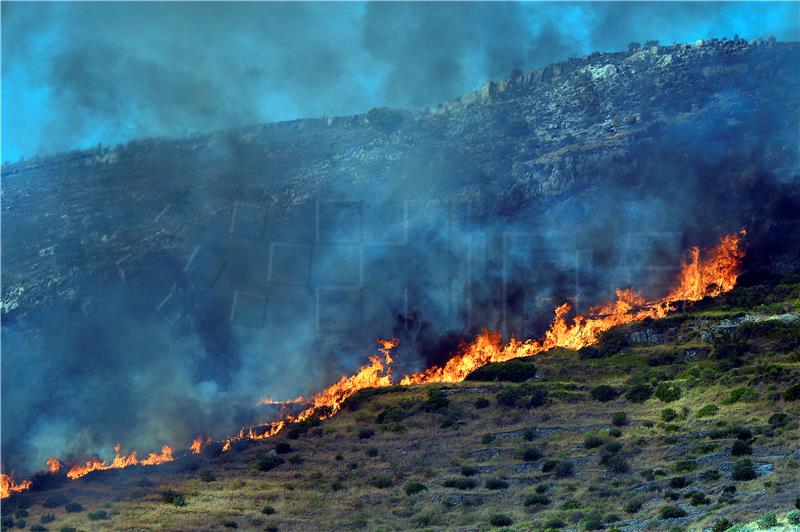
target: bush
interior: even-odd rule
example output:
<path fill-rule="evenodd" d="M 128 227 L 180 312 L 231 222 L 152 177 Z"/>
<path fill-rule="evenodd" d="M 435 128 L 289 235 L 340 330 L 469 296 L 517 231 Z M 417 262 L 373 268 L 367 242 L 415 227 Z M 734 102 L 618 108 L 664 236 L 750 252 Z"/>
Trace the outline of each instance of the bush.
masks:
<path fill-rule="evenodd" d="M 276 510 L 270 505 L 266 505 L 262 507 L 261 512 L 262 514 L 267 515 L 272 515 L 276 513 Z"/>
<path fill-rule="evenodd" d="M 520 456 L 523 461 L 528 462 L 533 462 L 539 460 L 543 455 L 540 449 L 533 447 L 525 447 L 520 450 Z"/>
<path fill-rule="evenodd" d="M 103 520 L 108 519 L 108 515 L 106 511 L 104 510 L 99 510 L 97 511 L 88 513 L 87 515 L 91 521 Z"/>
<path fill-rule="evenodd" d="M 386 489 L 391 487 L 394 485 L 394 481 L 392 477 L 387 475 L 377 475 L 370 478 L 369 484 L 374 487 L 380 489 Z"/>
<path fill-rule="evenodd" d="M 238 524 L 234 521 L 225 521 L 222 525 L 226 528 L 231 528 L 235 529 L 238 528 Z"/>
<path fill-rule="evenodd" d="M 482 397 L 475 400 L 475 408 L 477 409 L 481 409 L 486 408 L 490 405 L 490 401 L 487 399 Z"/>
<path fill-rule="evenodd" d="M 712 532 L 724 532 L 730 528 L 732 524 L 730 521 L 724 518 L 718 518 L 713 522 L 711 529 Z"/>
<path fill-rule="evenodd" d="M 632 514 L 638 513 L 641 509 L 643 505 L 642 499 L 635 498 L 630 500 L 626 503 L 624 508 L 627 513 Z"/>
<path fill-rule="evenodd" d="M 527 441 L 531 441 L 535 439 L 536 435 L 536 429 L 532 428 L 528 428 L 523 431 L 523 438 Z"/>
<path fill-rule="evenodd" d="M 485 481 L 485 486 L 487 489 L 494 490 L 506 489 L 509 487 L 509 483 L 506 480 L 490 478 Z"/>
<path fill-rule="evenodd" d="M 696 491 L 691 494 L 690 501 L 690 505 L 695 506 L 706 505 L 710 503 L 709 499 L 705 494 Z"/>
<path fill-rule="evenodd" d="M 800 400 L 800 384 L 797 384 L 790 387 L 785 391 L 783 397 L 784 401 L 795 401 Z"/>
<path fill-rule="evenodd" d="M 737 456 L 748 455 L 752 454 L 752 450 L 751 446 L 748 442 L 741 440 L 736 439 L 733 443 L 731 450 L 731 456 Z"/>
<path fill-rule="evenodd" d="M 559 462 L 560 461 L 551 459 L 545 461 L 542 466 L 542 472 L 546 473 L 551 472 L 552 472 L 559 463 Z"/>
<path fill-rule="evenodd" d="M 674 409 L 670 408 L 664 408 L 660 414 L 661 418 L 664 422 L 668 422 L 672 421 L 677 418 L 678 414 Z"/>
<path fill-rule="evenodd" d="M 757 521 L 759 528 L 764 529 L 769 529 L 774 527 L 778 524 L 776 515 L 773 513 L 767 513 L 760 517 Z"/>
<path fill-rule="evenodd" d="M 654 394 L 660 401 L 667 403 L 678 400 L 681 396 L 681 389 L 677 384 L 669 382 L 661 382 L 656 388 Z"/>
<path fill-rule="evenodd" d="M 495 514 L 490 517 L 489 521 L 490 525 L 500 527 L 510 526 L 514 522 L 511 518 L 503 514 Z"/>
<path fill-rule="evenodd" d="M 603 439 L 597 435 L 592 433 L 590 433 L 585 436 L 584 440 L 584 444 L 583 444 L 586 449 L 591 449 L 599 447 L 603 444 Z"/>
<path fill-rule="evenodd" d="M 208 470 L 204 470 L 200 473 L 199 477 L 201 481 L 206 482 L 211 482 L 217 479 L 215 475 L 212 471 Z"/>
<path fill-rule="evenodd" d="M 428 396 L 426 400 L 422 405 L 423 410 L 427 412 L 439 412 L 445 409 L 449 406 L 449 401 L 445 396 L 440 388 L 432 388 L 428 390 Z"/>
<path fill-rule="evenodd" d="M 284 460 L 283 459 L 273 455 L 268 455 L 259 460 L 257 466 L 258 470 L 265 472 L 269 471 L 283 464 Z"/>
<path fill-rule="evenodd" d="M 674 489 L 680 489 L 686 487 L 690 482 L 686 477 L 680 476 L 670 478 L 670 486 Z"/>
<path fill-rule="evenodd" d="M 709 482 L 718 480 L 721 476 L 718 470 L 710 469 L 702 472 L 699 476 L 701 481 Z"/>
<path fill-rule="evenodd" d="M 550 504 L 550 500 L 548 496 L 544 494 L 537 493 L 535 494 L 530 494 L 525 496 L 523 504 L 526 506 L 546 506 Z"/>
<path fill-rule="evenodd" d="M 536 367 L 531 363 L 520 360 L 512 360 L 505 362 L 487 364 L 467 375 L 465 380 L 470 381 L 493 382 L 513 382 L 517 383 L 526 381 L 534 378 L 536 374 Z"/>
<path fill-rule="evenodd" d="M 55 521 L 55 515 L 52 513 L 48 513 L 41 516 L 40 521 L 42 524 L 46 524 Z"/>
<path fill-rule="evenodd" d="M 735 462 L 732 474 L 732 479 L 738 481 L 748 481 L 756 478 L 757 476 L 751 461 L 747 459 L 745 459 Z"/>
<path fill-rule="evenodd" d="M 788 415 L 782 412 L 777 412 L 772 414 L 768 420 L 768 423 L 774 428 L 785 426 L 788 422 Z"/>
<path fill-rule="evenodd" d="M 398 423 L 407 417 L 407 411 L 393 404 L 382 409 L 375 418 L 375 422 L 379 424 L 394 423 Z M 370 429 L 363 429 L 359 433 L 359 438 L 362 431 L 366 434 L 366 433 L 372 430 Z M 370 435 L 360 439 L 367 439 L 372 436 Z M 372 431 L 373 435 L 374 431 Z"/>
<path fill-rule="evenodd" d="M 163 503 L 172 504 L 176 506 L 186 506 L 185 498 L 183 495 L 170 489 L 161 491 L 161 500 Z"/>
<path fill-rule="evenodd" d="M 64 505 L 64 507 L 66 512 L 70 513 L 74 513 L 81 512 L 85 509 L 83 507 L 80 503 L 74 502 L 70 502 Z"/>
<path fill-rule="evenodd" d="M 463 476 L 470 477 L 476 475 L 478 471 L 477 468 L 470 466 L 465 466 L 461 467 L 460 472 Z"/>
<path fill-rule="evenodd" d="M 607 402 L 617 398 L 618 394 L 616 390 L 610 385 L 599 385 L 591 390 L 590 395 L 591 393 L 592 398 L 600 402 Z"/>
<path fill-rule="evenodd" d="M 412 481 L 406 483 L 403 488 L 406 495 L 410 496 L 421 492 L 427 490 L 426 486 L 419 482 Z"/>
<path fill-rule="evenodd" d="M 716 405 L 712 404 L 706 404 L 698 410 L 696 415 L 698 418 L 709 417 L 716 415 L 720 409 Z"/>
<path fill-rule="evenodd" d="M 553 470 L 554 475 L 558 478 L 565 478 L 574 475 L 574 467 L 572 463 L 565 460 L 558 463 Z"/>
<path fill-rule="evenodd" d="M 366 450 L 366 455 L 369 457 L 373 457 L 373 458 L 378 456 L 379 452 L 377 448 L 370 448 Z"/>
<path fill-rule="evenodd" d="M 800 525 L 800 510 L 793 510 L 789 512 L 788 512 L 786 516 L 786 519 L 789 524 L 794 525 Z"/>
<path fill-rule="evenodd" d="M 745 427 L 736 427 L 731 430 L 731 434 L 739 440 L 748 441 L 753 439 L 753 435 L 751 430 Z"/>
<path fill-rule="evenodd" d="M 618 438 L 622 436 L 622 432 L 619 428 L 615 427 L 610 427 L 612 428 L 607 429 L 607 433 L 611 436 L 617 438 Z"/>
<path fill-rule="evenodd" d="M 365 439 L 369 439 L 375 434 L 375 430 L 370 428 L 365 428 L 358 431 L 358 438 L 363 440 Z"/>
<path fill-rule="evenodd" d="M 607 455 L 602 458 L 600 462 L 604 464 L 609 471 L 618 474 L 622 474 L 627 473 L 630 469 L 629 465 L 625 459 L 621 456 L 617 455 Z"/>
<path fill-rule="evenodd" d="M 626 412 L 617 412 L 612 415 L 612 424 L 618 427 L 624 426 L 628 424 L 629 422 Z"/>
<path fill-rule="evenodd" d="M 651 397 L 653 392 L 652 387 L 646 384 L 640 384 L 632 387 L 625 391 L 625 397 L 628 401 L 636 403 L 642 403 Z"/>
<path fill-rule="evenodd" d="M 511 407 L 536 407 L 544 405 L 547 399 L 547 391 L 541 387 L 531 387 L 523 385 L 502 390 L 496 394 L 496 400 L 499 405 Z"/>
<path fill-rule="evenodd" d="M 604 447 L 604 451 L 610 454 L 614 454 L 620 452 L 623 448 L 623 444 L 618 441 L 611 440 L 605 443 Z"/>
<path fill-rule="evenodd" d="M 448 479 L 443 482 L 443 487 L 454 488 L 461 490 L 469 490 L 477 488 L 477 483 L 474 479 L 470 478 L 456 478 L 454 479 Z"/>
<path fill-rule="evenodd" d="M 743 386 L 742 387 L 738 387 L 731 390 L 727 398 L 723 400 L 723 404 L 729 405 L 741 402 L 749 402 L 755 400 L 757 397 L 757 393 L 752 388 Z"/>
<path fill-rule="evenodd" d="M 686 516 L 686 512 L 682 509 L 676 506 L 665 506 L 660 509 L 660 515 L 662 519 L 670 519 L 681 518 Z"/>

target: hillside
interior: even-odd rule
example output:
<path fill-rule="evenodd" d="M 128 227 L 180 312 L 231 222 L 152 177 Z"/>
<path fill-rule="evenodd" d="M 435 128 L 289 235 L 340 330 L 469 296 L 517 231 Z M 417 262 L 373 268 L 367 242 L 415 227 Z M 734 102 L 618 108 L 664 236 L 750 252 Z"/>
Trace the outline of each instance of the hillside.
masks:
<path fill-rule="evenodd" d="M 47 473 L 36 478 L 33 490 L 3 501 L 3 526 L 42 530 L 222 530 L 235 528 L 265 530 L 424 529 L 487 530 L 504 526 L 516 530 L 725 530 L 737 523 L 760 522 L 732 530 L 796 530 L 800 513 L 786 514 L 800 505 L 798 445 L 800 437 L 800 281 L 795 275 L 776 282 L 749 282 L 714 300 L 704 300 L 662 320 L 649 320 L 608 331 L 599 345 L 575 352 L 558 348 L 531 358 L 483 367 L 459 385 L 396 387 L 363 391 L 349 400 L 340 414 L 323 422 L 311 420 L 262 442 L 240 442 L 224 454 L 217 445 L 163 466 L 96 472 L 74 482 Z"/>

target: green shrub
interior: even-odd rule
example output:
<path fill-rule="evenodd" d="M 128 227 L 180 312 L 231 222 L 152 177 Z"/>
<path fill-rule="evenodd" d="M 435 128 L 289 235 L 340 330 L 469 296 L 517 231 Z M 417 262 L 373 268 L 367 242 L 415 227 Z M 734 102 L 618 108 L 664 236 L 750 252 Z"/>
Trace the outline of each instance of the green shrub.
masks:
<path fill-rule="evenodd" d="M 678 400 L 681 396 L 681 389 L 676 383 L 668 382 L 661 382 L 656 388 L 654 394 L 660 401 L 667 403 Z"/>
<path fill-rule="evenodd" d="M 740 440 L 748 441 L 753 439 L 753 435 L 751 430 L 745 427 L 735 427 L 731 429 L 731 434 Z"/>
<path fill-rule="evenodd" d="M 293 449 L 289 443 L 285 442 L 281 442 L 276 445 L 274 450 L 276 454 L 286 454 L 290 453 L 294 450 Z"/>
<path fill-rule="evenodd" d="M 568 461 L 564 460 L 559 462 L 553 469 L 553 474 L 558 478 L 564 478 L 572 476 L 574 473 L 574 467 L 572 463 Z"/>
<path fill-rule="evenodd" d="M 412 481 L 406 483 L 403 488 L 406 495 L 410 496 L 421 492 L 427 490 L 426 486 L 419 482 Z"/>
<path fill-rule="evenodd" d="M 368 448 L 366 451 L 366 455 L 369 457 L 377 457 L 379 453 L 378 449 L 373 447 L 374 448 Z"/>
<path fill-rule="evenodd" d="M 607 433 L 611 436 L 617 438 L 618 438 L 622 436 L 622 432 L 619 428 L 615 427 L 610 427 L 612 428 L 607 429 Z"/>
<path fill-rule="evenodd" d="M 477 468 L 470 466 L 465 466 L 461 467 L 460 472 L 463 476 L 470 477 L 476 475 L 478 471 Z"/>
<path fill-rule="evenodd" d="M 738 481 L 745 481 L 755 479 L 757 476 L 751 461 L 747 459 L 742 459 L 735 462 L 732 474 L 732 479 Z"/>
<path fill-rule="evenodd" d="M 535 494 L 530 494 L 525 496 L 523 503 L 526 506 L 546 506 L 550 504 L 550 498 L 544 494 L 537 493 Z"/>
<path fill-rule="evenodd" d="M 747 442 L 742 440 L 737 439 L 733 443 L 731 450 L 731 456 L 737 456 L 748 455 L 752 454 L 752 449 L 751 445 Z"/>
<path fill-rule="evenodd" d="M 664 408 L 660 414 L 661 418 L 664 422 L 668 422 L 672 421 L 677 418 L 678 414 L 674 409 L 670 408 Z"/>
<path fill-rule="evenodd" d="M 55 515 L 52 513 L 45 513 L 47 514 L 43 514 L 39 521 L 43 524 L 46 524 L 55 521 Z"/>
<path fill-rule="evenodd" d="M 698 476 L 701 481 L 710 482 L 718 480 L 721 476 L 718 470 L 711 469 L 704 471 Z"/>
<path fill-rule="evenodd" d="M 168 490 L 163 490 L 160 494 L 162 503 L 171 504 L 177 506 L 186 506 L 185 498 L 182 494 L 170 489 L 166 489 Z"/>
<path fill-rule="evenodd" d="M 607 402 L 617 398 L 618 396 L 616 389 L 609 385 L 599 385 L 590 391 L 592 398 L 600 402 Z"/>
<path fill-rule="evenodd" d="M 760 517 L 757 521 L 759 528 L 764 529 L 769 529 L 775 527 L 778 523 L 776 515 L 773 513 L 767 513 Z"/>
<path fill-rule="evenodd" d="M 234 529 L 238 528 L 238 525 L 236 521 L 229 520 L 222 523 L 225 528 L 230 528 Z"/>
<path fill-rule="evenodd" d="M 273 506 L 268 505 L 262 506 L 261 513 L 267 515 L 272 515 L 276 513 L 276 511 Z"/>
<path fill-rule="evenodd" d="M 533 462 L 540 459 L 543 455 L 540 449 L 536 447 L 523 447 L 519 452 L 521 459 L 526 462 Z"/>
<path fill-rule="evenodd" d="M 686 487 L 691 482 L 685 477 L 681 476 L 677 476 L 670 479 L 670 486 L 674 489 L 680 489 Z"/>
<path fill-rule="evenodd" d="M 522 404 L 525 395 L 521 388 L 517 387 L 504 389 L 497 393 L 495 397 L 498 404 L 502 406 L 515 407 Z"/>
<path fill-rule="evenodd" d="M 618 427 L 624 426 L 628 424 L 629 422 L 626 412 L 617 412 L 612 415 L 612 424 Z"/>
<path fill-rule="evenodd" d="M 696 415 L 698 418 L 709 417 L 716 415 L 720 409 L 716 405 L 712 404 L 706 404 L 698 410 Z"/>
<path fill-rule="evenodd" d="M 621 456 L 617 455 L 605 455 L 601 460 L 601 464 L 605 466 L 610 472 L 618 474 L 622 474 L 627 473 L 630 469 L 630 467 L 626 460 Z"/>
<path fill-rule="evenodd" d="M 787 513 L 786 518 L 787 522 L 792 525 L 800 525 L 800 510 L 792 510 Z"/>
<path fill-rule="evenodd" d="M 443 487 L 454 488 L 461 490 L 468 490 L 477 488 L 477 483 L 474 479 L 470 478 L 455 478 L 453 479 L 448 479 L 443 482 Z"/>
<path fill-rule="evenodd" d="M 782 412 L 777 412 L 772 414 L 768 420 L 768 423 L 774 428 L 781 427 L 785 426 L 788 422 L 789 416 Z"/>
<path fill-rule="evenodd" d="M 696 491 L 691 494 L 690 499 L 690 505 L 695 506 L 706 505 L 710 503 L 709 498 L 705 494 L 701 492 Z"/>
<path fill-rule="evenodd" d="M 394 484 L 394 480 L 391 476 L 387 475 L 375 475 L 369 480 L 369 484 L 374 487 L 380 489 L 386 489 L 392 487 Z"/>
<path fill-rule="evenodd" d="M 536 367 L 529 362 L 518 360 L 511 360 L 506 362 L 494 363 L 487 364 L 467 375 L 465 380 L 470 381 L 493 382 L 513 382 L 517 383 L 526 381 L 532 379 L 536 376 Z"/>
<path fill-rule="evenodd" d="M 268 455 L 259 460 L 257 464 L 258 470 L 265 472 L 269 471 L 283 464 L 285 462 L 282 458 L 272 455 Z"/>
<path fill-rule="evenodd" d="M 481 409 L 486 408 L 490 406 L 490 403 L 488 399 L 482 397 L 475 400 L 475 408 L 477 409 Z"/>
<path fill-rule="evenodd" d="M 506 489 L 509 487 L 509 483 L 507 481 L 500 479 L 490 478 L 485 481 L 485 487 L 488 489 L 495 490 Z"/>
<path fill-rule="evenodd" d="M 509 517 L 503 514 L 495 514 L 490 517 L 489 521 L 490 525 L 498 527 L 502 527 L 509 526 L 513 523 L 513 520 Z"/>
<path fill-rule="evenodd" d="M 638 384 L 626 390 L 625 397 L 628 401 L 636 403 L 642 403 L 651 397 L 653 392 L 652 387 L 646 384 Z"/>
<path fill-rule="evenodd" d="M 730 528 L 732 524 L 728 519 L 722 518 L 718 518 L 713 522 L 711 529 L 712 532 L 724 532 Z"/>
<path fill-rule="evenodd" d="M 603 439 L 597 435 L 593 433 L 588 433 L 584 438 L 584 444 L 583 444 L 586 449 L 591 449 L 599 447 L 603 444 Z"/>
<path fill-rule="evenodd" d="M 752 388 L 743 386 L 730 390 L 728 397 L 723 400 L 723 404 L 729 405 L 741 402 L 749 402 L 755 400 L 757 397 L 757 393 Z"/>
<path fill-rule="evenodd" d="M 795 401 L 800 400 L 800 384 L 796 384 L 786 389 L 783 396 L 784 401 Z"/>
<path fill-rule="evenodd" d="M 64 505 L 70 502 L 66 496 L 62 494 L 55 494 L 47 497 L 43 503 L 44 508 L 56 508 Z"/>
<path fill-rule="evenodd" d="M 613 454 L 620 452 L 623 448 L 623 444 L 621 442 L 612 440 L 606 442 L 604 446 L 604 450 L 606 453 Z"/>
<path fill-rule="evenodd" d="M 638 513 L 641 509 L 643 505 L 642 499 L 637 498 L 633 498 L 626 503 L 624 508 L 626 512 L 630 514 L 634 514 Z"/>
<path fill-rule="evenodd" d="M 80 503 L 74 502 L 70 502 L 64 505 L 64 507 L 66 512 L 70 513 L 74 513 L 81 512 L 85 509 L 83 507 Z"/>
<path fill-rule="evenodd" d="M 108 519 L 108 515 L 106 511 L 104 510 L 99 510 L 97 511 L 88 513 L 87 515 L 91 521 L 105 520 Z"/>
<path fill-rule="evenodd" d="M 358 434 L 358 438 L 363 440 L 364 439 L 369 439 L 375 434 L 375 430 L 370 428 L 364 428 L 359 430 Z"/>
<path fill-rule="evenodd" d="M 449 406 L 449 399 L 446 398 L 443 392 L 440 388 L 432 388 L 428 390 L 428 396 L 422 406 L 423 410 L 427 412 L 439 412 L 445 409 Z"/>
<path fill-rule="evenodd" d="M 523 431 L 523 438 L 527 441 L 531 441 L 535 439 L 537 432 L 536 434 L 536 429 L 532 428 L 528 428 Z"/>
<path fill-rule="evenodd" d="M 559 529 L 564 528 L 565 524 L 562 520 L 556 517 L 551 517 L 543 522 L 543 526 L 544 530 Z"/>
<path fill-rule="evenodd" d="M 685 460 L 680 460 L 675 463 L 674 468 L 675 472 L 690 472 L 695 470 L 699 467 L 696 461 L 692 459 L 683 459 Z"/>
<path fill-rule="evenodd" d="M 492 434 L 486 434 L 482 436 L 481 440 L 483 444 L 488 444 L 494 441 L 496 437 Z"/>
<path fill-rule="evenodd" d="M 212 471 L 208 470 L 204 470 L 200 473 L 199 477 L 201 481 L 206 482 L 211 482 L 217 479 L 215 475 Z"/>
<path fill-rule="evenodd" d="M 682 509 L 676 506 L 667 505 L 661 508 L 659 512 L 662 519 L 670 519 L 681 518 L 686 516 L 686 512 Z"/>
<path fill-rule="evenodd" d="M 374 421 L 379 424 L 394 423 L 398 423 L 407 417 L 408 417 L 408 412 L 402 408 L 396 405 L 391 405 L 382 409 L 377 415 Z M 361 433 L 362 432 L 366 432 L 372 429 L 363 429 L 359 433 L 359 438 Z M 366 433 L 364 439 L 368 439 L 372 435 L 366 436 Z"/>

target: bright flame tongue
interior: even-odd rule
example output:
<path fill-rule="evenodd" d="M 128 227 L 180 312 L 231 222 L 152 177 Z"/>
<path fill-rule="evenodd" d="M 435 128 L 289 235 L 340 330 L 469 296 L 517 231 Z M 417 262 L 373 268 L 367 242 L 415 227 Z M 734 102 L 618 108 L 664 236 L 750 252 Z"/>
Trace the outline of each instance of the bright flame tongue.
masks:
<path fill-rule="evenodd" d="M 98 470 L 118 469 L 134 465 L 143 465 L 145 466 L 156 465 L 174 460 L 172 448 L 165 444 L 162 446 L 162 450 L 160 454 L 150 453 L 146 459 L 138 460 L 138 453 L 134 451 L 127 455 L 119 455 L 121 447 L 118 443 L 115 447 L 115 455 L 112 462 L 102 461 L 98 458 L 94 457 L 89 460 L 83 465 L 75 465 L 67 472 L 67 476 L 71 479 L 76 479 Z"/>
<path fill-rule="evenodd" d="M 616 299 L 591 309 L 587 316 L 577 316 L 568 324 L 566 317 L 572 307 L 566 303 L 556 308 L 554 320 L 543 338 L 522 340 L 512 338 L 504 345 L 499 333 L 485 330 L 443 366 L 435 366 L 422 372 L 403 376 L 400 385 L 462 381 L 469 373 L 490 362 L 501 362 L 520 357 L 531 356 L 556 347 L 576 349 L 597 343 L 600 334 L 616 326 L 651 318 L 660 318 L 675 310 L 675 303 L 679 301 L 696 301 L 708 296 L 715 296 L 733 289 L 738 278 L 740 262 L 744 255 L 739 235 L 726 235 L 706 259 L 701 258 L 699 248 L 692 248 L 690 262 L 682 264 L 678 286 L 663 298 L 649 302 L 632 289 L 617 290 Z M 229 450 L 234 442 L 244 440 L 258 440 L 272 437 L 288 424 L 301 422 L 315 416 L 323 420 L 336 414 L 346 400 L 362 389 L 392 386 L 391 366 L 393 362 L 391 352 L 398 342 L 394 340 L 378 340 L 383 357 L 371 356 L 370 362 L 353 375 L 344 377 L 307 400 L 300 398 L 284 402 L 264 400 L 260 404 L 295 404 L 308 403 L 312 405 L 295 415 L 288 415 L 279 421 L 241 429 L 238 434 L 223 441 L 223 451 Z M 68 478 L 77 479 L 93 471 L 127 467 L 133 465 L 155 465 L 174 460 L 172 449 L 165 444 L 160 454 L 150 453 L 146 459 L 139 460 L 135 451 L 127 455 L 119 455 L 119 443 L 115 448 L 115 456 L 111 464 L 93 457 L 83 465 L 73 466 L 67 473 Z M 30 480 L 16 485 L 11 476 L 2 473 L 2 499 L 30 487 Z M 196 455 L 212 441 L 197 438 L 188 449 Z M 47 462 L 51 472 L 57 472 L 62 465 L 53 457 Z"/>
<path fill-rule="evenodd" d="M 679 301 L 696 301 L 708 296 L 717 296 L 732 289 L 735 285 L 744 253 L 740 246 L 740 237 L 734 234 L 724 237 L 707 259 L 701 259 L 699 247 L 691 249 L 691 262 L 682 264 L 678 286 L 665 297 L 648 303 L 641 294 L 630 289 L 617 290 L 616 300 L 591 308 L 588 316 L 576 316 L 570 325 L 565 319 L 571 307 L 566 303 L 556 308 L 554 321 L 542 339 L 522 341 L 512 338 L 506 345 L 502 345 L 500 334 L 484 330 L 472 343 L 462 347 L 461 353 L 453 357 L 442 367 L 435 366 L 422 372 L 404 376 L 400 384 L 413 384 L 462 381 L 469 373 L 490 362 L 501 362 L 520 357 L 530 356 L 552 348 L 561 347 L 575 350 L 597 343 L 600 334 L 616 326 L 643 320 L 647 318 L 660 318 L 675 310 L 675 303 Z M 739 233 L 743 236 L 747 233 L 743 230 Z"/>
<path fill-rule="evenodd" d="M 0 498 L 5 498 L 10 497 L 11 493 L 20 492 L 28 489 L 32 482 L 29 480 L 24 481 L 19 484 L 16 484 L 12 476 L 8 474 L 0 474 Z"/>

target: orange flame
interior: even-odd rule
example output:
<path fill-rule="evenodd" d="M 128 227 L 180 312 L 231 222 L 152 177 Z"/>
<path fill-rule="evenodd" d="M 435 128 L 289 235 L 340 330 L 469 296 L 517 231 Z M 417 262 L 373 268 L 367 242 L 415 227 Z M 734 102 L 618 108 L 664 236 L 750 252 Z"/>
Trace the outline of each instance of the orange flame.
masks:
<path fill-rule="evenodd" d="M 58 472 L 61 468 L 61 463 L 57 458 L 53 457 L 49 458 L 48 458 L 47 462 L 49 472 L 54 474 Z"/>
<path fill-rule="evenodd" d="M 74 466 L 67 472 L 67 476 L 71 479 L 76 479 L 98 470 L 118 469 L 136 465 L 150 466 L 172 461 L 174 460 L 172 448 L 165 444 L 162 447 L 161 454 L 150 453 L 146 459 L 139 460 L 137 451 L 133 451 L 127 455 L 120 455 L 121 444 L 115 444 L 115 458 L 110 462 L 94 457 L 90 459 L 82 465 L 78 464 Z"/>
<path fill-rule="evenodd" d="M 600 334 L 616 326 L 643 320 L 647 318 L 660 318 L 675 310 L 675 303 L 679 301 L 696 301 L 709 296 L 717 296 L 734 288 L 739 272 L 739 266 L 744 255 L 739 236 L 732 234 L 724 237 L 716 248 L 711 251 L 708 258 L 701 258 L 699 247 L 691 249 L 691 261 L 683 263 L 678 284 L 666 297 L 650 302 L 645 301 L 641 294 L 631 289 L 617 290 L 616 300 L 591 308 L 588 316 L 576 316 L 569 324 L 565 318 L 571 308 L 567 302 L 556 308 L 554 320 L 542 339 L 521 341 L 513 338 L 503 346 L 499 333 L 484 330 L 471 344 L 462 347 L 461 352 L 452 358 L 442 367 L 435 366 L 422 372 L 404 376 L 401 385 L 444 382 L 459 382 L 476 369 L 490 362 L 501 362 L 520 357 L 531 356 L 546 350 L 558 347 L 577 349 L 597 343 Z M 739 233 L 743 236 L 747 233 L 743 230 Z"/>
<path fill-rule="evenodd" d="M 696 301 L 706 297 L 714 297 L 730 290 L 736 285 L 743 253 L 739 234 L 724 236 L 707 258 L 703 258 L 698 247 L 691 249 L 689 262 L 683 262 L 677 285 L 666 297 L 647 302 L 641 294 L 631 289 L 617 290 L 615 299 L 591 309 L 587 316 L 578 315 L 568 323 L 567 316 L 572 307 L 567 303 L 556 307 L 553 323 L 541 339 L 519 340 L 513 337 L 504 345 L 499 333 L 485 330 L 444 365 L 402 377 L 400 385 L 448 382 L 460 382 L 471 372 L 490 362 L 501 362 L 520 357 L 531 356 L 556 347 L 578 349 L 598 342 L 600 334 L 616 326 L 651 318 L 660 318 L 675 310 L 678 301 Z M 339 381 L 306 400 L 302 398 L 281 402 L 264 399 L 261 404 L 286 404 L 311 403 L 309 407 L 294 415 L 288 415 L 277 421 L 240 429 L 239 433 L 222 441 L 222 452 L 229 451 L 235 441 L 265 439 L 274 436 L 287 425 L 304 421 L 314 416 L 323 419 L 336 415 L 346 400 L 362 389 L 392 386 L 391 366 L 393 362 L 391 351 L 399 344 L 396 339 L 378 341 L 383 358 L 371 355 L 369 363 L 350 376 L 342 376 Z M 77 479 L 93 471 L 127 467 L 131 465 L 154 465 L 174 460 L 172 449 L 165 444 L 160 454 L 150 453 L 146 459 L 140 461 L 135 451 L 126 456 L 120 454 L 120 445 L 116 444 L 114 460 L 110 463 L 94 457 L 82 465 L 75 465 L 67 473 L 68 478 Z M 10 475 L 3 474 L 1 497 L 5 498 L 30 486 L 30 480 L 16 485 Z M 197 438 L 188 449 L 197 455 L 203 448 L 202 438 Z M 62 465 L 53 458 L 47 461 L 51 471 L 56 473 Z M 206 445 L 213 441 L 208 437 Z"/>
<path fill-rule="evenodd" d="M 191 454 L 199 454 L 205 446 L 207 446 L 213 442 L 213 438 L 209 437 L 204 440 L 200 437 L 194 440 L 188 449 L 193 453 Z"/>
<path fill-rule="evenodd" d="M 8 497 L 13 493 L 24 491 L 28 489 L 31 484 L 31 480 L 26 480 L 17 485 L 15 482 L 12 475 L 6 474 L 0 474 L 0 500 Z"/>

